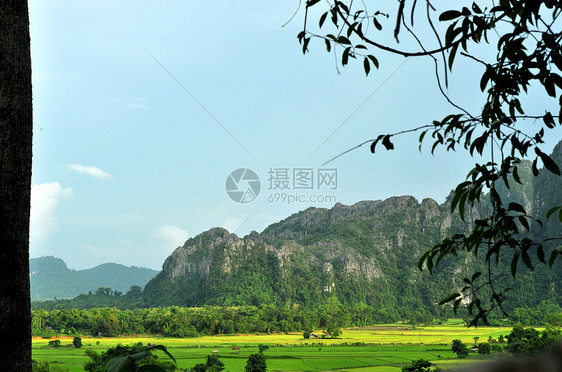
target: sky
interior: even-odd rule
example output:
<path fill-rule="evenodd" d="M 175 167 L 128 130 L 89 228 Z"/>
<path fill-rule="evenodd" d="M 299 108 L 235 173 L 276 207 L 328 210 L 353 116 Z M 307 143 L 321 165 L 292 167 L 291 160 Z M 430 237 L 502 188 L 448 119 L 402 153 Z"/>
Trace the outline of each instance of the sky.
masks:
<path fill-rule="evenodd" d="M 30 1 L 34 111 L 34 140 L 30 248 L 30 257 L 53 255 L 63 259 L 71 269 L 85 269 L 108 261 L 160 270 L 165 259 L 188 239 L 218 225 L 242 237 L 309 207 L 331 208 L 336 202 L 348 205 L 364 200 L 375 200 L 401 195 L 412 195 L 420 201 L 428 197 L 441 203 L 477 160 L 462 152 L 453 153 L 440 150 L 431 156 L 428 145 L 418 152 L 418 133 L 393 137 L 395 151 L 370 153 L 368 144 L 323 165 L 335 156 L 371 138 L 428 124 L 453 111 L 437 90 L 433 62 L 428 58 L 410 59 L 377 52 L 380 66 L 366 77 L 360 60 L 338 68 L 334 53 L 326 53 L 323 41 L 313 40 L 304 56 L 296 36 L 302 29 L 304 13 L 302 7 L 291 20 L 300 2 L 231 0 L 202 1 Z M 481 67 L 472 61 L 457 61 L 446 92 L 465 108 L 478 109 L 484 100 L 478 84 Z M 562 136 L 560 128 L 549 134 L 542 150 L 549 153 Z M 533 93 L 525 102 L 544 113 L 543 95 Z M 404 32 L 398 46 L 409 51 L 416 47 Z M 393 29 L 392 16 L 382 26 Z M 476 52 L 488 55 L 494 50 L 484 48 Z M 318 18 L 317 10 L 309 15 Z"/>

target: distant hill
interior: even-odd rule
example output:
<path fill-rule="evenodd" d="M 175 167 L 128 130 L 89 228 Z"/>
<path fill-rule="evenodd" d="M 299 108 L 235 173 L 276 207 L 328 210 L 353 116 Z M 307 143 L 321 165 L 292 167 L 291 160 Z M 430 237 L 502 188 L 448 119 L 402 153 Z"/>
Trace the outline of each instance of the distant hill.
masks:
<path fill-rule="evenodd" d="M 113 263 L 102 264 L 90 269 L 76 270 L 69 269 L 62 259 L 51 256 L 30 259 L 31 300 L 44 300 L 56 298 L 72 298 L 80 294 L 92 292 L 101 287 L 108 287 L 124 293 L 134 285 L 142 287 L 159 272 L 155 270 L 133 266 L 129 267 Z"/>

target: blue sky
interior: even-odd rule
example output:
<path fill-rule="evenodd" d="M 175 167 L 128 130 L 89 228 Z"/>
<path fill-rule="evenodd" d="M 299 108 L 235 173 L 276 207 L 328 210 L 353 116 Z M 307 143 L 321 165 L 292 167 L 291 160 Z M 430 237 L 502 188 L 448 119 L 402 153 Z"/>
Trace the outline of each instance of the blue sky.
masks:
<path fill-rule="evenodd" d="M 293 14 L 299 3 L 273 0 L 265 2 L 229 0 L 207 2 L 175 1 L 160 3 L 148 1 L 30 1 L 34 100 L 34 154 L 30 256 L 53 255 L 64 259 L 71 268 L 84 269 L 107 261 L 160 269 L 165 258 L 188 238 L 217 225 L 243 236 L 311 206 L 331 208 L 336 200 L 344 204 L 410 194 L 421 200 L 428 196 L 442 203 L 452 188 L 464 178 L 473 160 L 465 154 L 437 151 L 435 156 L 417 150 L 417 134 L 395 138 L 396 151 L 371 154 L 367 145 L 335 160 L 326 167 L 337 169 L 337 188 L 269 190 L 268 170 L 312 169 L 315 175 L 326 160 L 378 134 L 399 131 L 426 124 L 451 110 L 437 91 L 431 59 L 406 59 L 378 53 L 381 68 L 365 77 L 361 62 L 337 68 L 332 54 L 326 53 L 322 41 L 311 42 L 311 53 L 303 56 L 296 38 L 303 20 L 302 9 L 291 23 L 281 27 Z M 468 61 L 458 61 L 449 90 L 450 96 L 468 108 L 478 108 L 482 100 L 477 81 L 480 67 Z M 229 173 L 240 168 L 252 169 L 261 180 L 261 192 L 253 202 L 242 204 L 230 199 L 224 188 Z M 543 150 L 549 152 L 562 137 L 560 130 L 552 132 Z M 283 194 L 300 197 L 300 202 L 281 202 Z M 406 49 L 414 47 L 404 34 L 400 46 Z M 528 99 L 540 106 L 541 94 Z M 392 18 L 385 26 L 392 28 Z"/>

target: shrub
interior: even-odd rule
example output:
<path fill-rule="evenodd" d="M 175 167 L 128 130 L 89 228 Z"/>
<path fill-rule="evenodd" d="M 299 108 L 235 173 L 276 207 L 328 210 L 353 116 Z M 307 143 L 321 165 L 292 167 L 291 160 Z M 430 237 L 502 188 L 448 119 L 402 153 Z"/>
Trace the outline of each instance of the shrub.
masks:
<path fill-rule="evenodd" d="M 245 367 L 245 371 L 248 372 L 263 372 L 267 371 L 267 366 L 266 362 L 265 357 L 262 353 L 254 353 L 256 354 L 251 354 L 248 359 Z"/>
<path fill-rule="evenodd" d="M 420 360 L 413 361 L 410 365 L 403 367 L 401 371 L 404 372 L 430 372 L 431 362 L 423 359 L 418 359 Z"/>
<path fill-rule="evenodd" d="M 495 344 L 491 344 L 491 352 L 495 353 L 502 352 L 504 351 L 505 347 L 505 345 L 494 343 Z"/>
<path fill-rule="evenodd" d="M 478 352 L 481 354 L 486 355 L 491 353 L 491 347 L 489 343 L 482 343 L 478 344 Z"/>
<path fill-rule="evenodd" d="M 67 369 L 63 369 L 59 366 L 53 365 L 45 361 L 43 361 L 37 362 L 36 360 L 32 360 L 32 367 L 31 371 L 34 372 L 64 372 L 69 370 Z"/>
<path fill-rule="evenodd" d="M 207 366 L 206 371 L 213 371 L 219 372 L 224 370 L 224 364 L 221 360 L 220 362 L 218 355 L 207 355 L 206 368 Z"/>
<path fill-rule="evenodd" d="M 55 340 L 53 340 L 48 342 L 48 346 L 52 348 L 57 348 L 61 346 L 61 341 L 57 339 Z"/>
<path fill-rule="evenodd" d="M 468 348 L 467 347 L 462 341 L 458 340 L 453 340 L 452 345 L 452 351 L 457 354 L 458 358 L 464 358 L 468 356 L 469 352 Z"/>
<path fill-rule="evenodd" d="M 513 328 L 511 333 L 507 336 L 508 342 L 507 350 L 513 354 L 532 355 L 537 354 L 547 349 L 556 343 L 560 336 L 560 330 L 548 329 L 540 332 L 533 328 L 524 328 L 518 325 Z"/>
<path fill-rule="evenodd" d="M 337 338 L 342 334 L 341 329 L 340 329 L 334 325 L 329 325 L 327 329 L 327 333 L 329 334 L 330 338 Z"/>
<path fill-rule="evenodd" d="M 218 356 L 216 355 L 208 355 L 207 360 L 205 364 L 201 363 L 196 365 L 192 368 L 189 369 L 189 371 L 194 372 L 220 372 L 224 370 L 224 362 L 220 361 Z"/>

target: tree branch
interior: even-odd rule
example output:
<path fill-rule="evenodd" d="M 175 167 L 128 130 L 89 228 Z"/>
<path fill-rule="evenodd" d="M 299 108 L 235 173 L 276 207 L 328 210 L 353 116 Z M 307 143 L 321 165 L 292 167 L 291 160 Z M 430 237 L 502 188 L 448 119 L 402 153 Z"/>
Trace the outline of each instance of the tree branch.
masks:
<path fill-rule="evenodd" d="M 334 7 L 339 16 L 340 16 L 349 29 L 365 42 L 379 49 L 406 57 L 425 56 L 445 51 L 460 43 L 464 40 L 468 39 L 480 32 L 478 29 L 468 34 L 462 38 L 449 44 L 439 48 L 428 51 L 416 52 L 409 52 L 403 51 L 380 44 L 368 38 L 362 33 L 358 32 L 357 30 L 345 17 L 338 5 L 341 1 L 336 1 Z M 505 17 L 507 13 L 504 13 L 495 20 L 498 21 Z"/>

